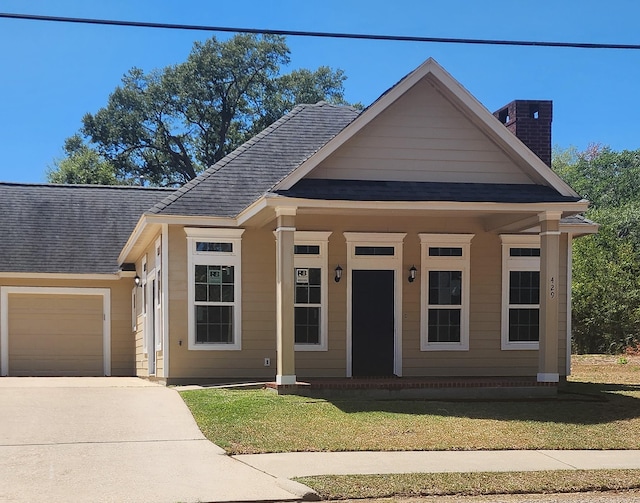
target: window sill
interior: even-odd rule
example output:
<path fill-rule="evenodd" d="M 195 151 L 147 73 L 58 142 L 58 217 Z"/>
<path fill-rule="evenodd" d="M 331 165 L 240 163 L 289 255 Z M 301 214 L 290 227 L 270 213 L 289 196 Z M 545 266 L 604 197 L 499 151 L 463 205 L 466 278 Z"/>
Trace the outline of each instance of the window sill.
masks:
<path fill-rule="evenodd" d="M 197 344 L 189 341 L 188 349 L 198 351 L 226 351 L 241 350 L 241 346 L 239 343 L 231 344 Z"/>
<path fill-rule="evenodd" d="M 309 352 L 328 351 L 328 349 L 326 345 L 320 344 L 297 344 L 294 346 L 294 350 L 298 352 Z"/>
<path fill-rule="evenodd" d="M 512 342 L 502 341 L 501 350 L 509 351 L 532 350 L 539 350 L 539 342 Z"/>
<path fill-rule="evenodd" d="M 467 344 L 461 343 L 426 343 L 422 342 L 420 350 L 424 352 L 435 351 L 468 351 L 469 349 L 468 342 Z"/>

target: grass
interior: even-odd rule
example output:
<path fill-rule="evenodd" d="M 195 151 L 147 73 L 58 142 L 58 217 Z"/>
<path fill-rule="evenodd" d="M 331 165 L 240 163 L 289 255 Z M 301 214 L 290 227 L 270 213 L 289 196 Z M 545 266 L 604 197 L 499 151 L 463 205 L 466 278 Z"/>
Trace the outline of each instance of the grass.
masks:
<path fill-rule="evenodd" d="M 184 399 L 205 436 L 232 454 L 301 451 L 534 449 L 640 449 L 640 357 L 630 356 L 624 364 L 614 356 L 574 357 L 573 374 L 566 389 L 557 400 L 521 401 L 430 401 L 322 400 L 290 395 L 280 396 L 261 390 L 230 391 L 209 389 L 182 392 Z"/>
<path fill-rule="evenodd" d="M 456 495 L 461 496 L 473 496 L 495 494 L 519 494 L 577 492 L 640 489 L 640 470 L 587 470 L 585 471 L 551 471 L 495 473 L 454 473 L 375 475 L 323 476 L 298 478 L 294 479 L 316 490 L 324 500 L 345 499 L 434 496 Z"/>

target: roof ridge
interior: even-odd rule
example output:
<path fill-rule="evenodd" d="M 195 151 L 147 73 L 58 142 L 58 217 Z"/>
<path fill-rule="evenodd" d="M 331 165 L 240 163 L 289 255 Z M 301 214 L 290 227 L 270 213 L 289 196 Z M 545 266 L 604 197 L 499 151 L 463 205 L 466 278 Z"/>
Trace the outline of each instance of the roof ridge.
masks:
<path fill-rule="evenodd" d="M 39 187 L 62 188 L 76 189 L 80 188 L 99 189 L 135 190 L 168 191 L 175 191 L 175 188 L 168 187 L 148 186 L 124 185 L 85 184 L 69 184 L 47 183 L 42 183 L 38 182 L 34 183 L 28 182 L 10 182 L 0 181 L 0 186 L 27 187 Z"/>
<path fill-rule="evenodd" d="M 312 105 L 300 104 L 295 106 L 292 110 L 255 135 L 194 178 L 154 205 L 149 211 L 151 213 L 157 213 L 165 209 L 190 191 L 222 169 L 231 161 L 238 157 L 255 145 L 267 136 L 297 115 L 304 109 L 308 107 L 317 106 L 318 104 Z"/>

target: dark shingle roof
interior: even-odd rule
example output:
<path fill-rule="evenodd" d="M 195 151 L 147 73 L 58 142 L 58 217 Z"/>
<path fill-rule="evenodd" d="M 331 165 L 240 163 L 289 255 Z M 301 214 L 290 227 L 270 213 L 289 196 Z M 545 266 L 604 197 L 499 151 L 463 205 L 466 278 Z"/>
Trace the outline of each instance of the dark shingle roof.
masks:
<path fill-rule="evenodd" d="M 172 189 L 78 185 L 49 185 L 0 183 L 0 272 L 97 274 L 117 272 L 118 268 L 117 258 L 143 212 L 167 195 Z"/>
<path fill-rule="evenodd" d="M 171 195 L 154 206 L 149 212 L 170 215 L 181 215 L 234 217 L 258 199 L 299 166 L 358 116 L 359 112 L 350 107 L 332 105 L 321 102 L 315 105 L 301 105 L 247 142 Z"/>
<path fill-rule="evenodd" d="M 369 201 L 442 201 L 520 203 L 553 202 L 575 202 L 581 198 L 563 196 L 551 187 L 529 184 L 450 183 L 436 182 L 374 181 L 319 179 L 303 179 L 287 190 L 275 191 L 281 196 L 310 199 Z"/>

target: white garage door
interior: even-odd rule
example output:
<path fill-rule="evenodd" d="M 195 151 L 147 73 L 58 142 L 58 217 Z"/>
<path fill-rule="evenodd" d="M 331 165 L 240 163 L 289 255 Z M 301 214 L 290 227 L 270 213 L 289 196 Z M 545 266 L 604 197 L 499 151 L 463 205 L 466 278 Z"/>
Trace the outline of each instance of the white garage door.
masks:
<path fill-rule="evenodd" d="M 3 374 L 13 376 L 102 376 L 110 373 L 108 368 L 105 372 L 105 339 L 104 296 L 100 290 L 94 291 L 87 289 L 60 290 L 56 293 L 47 293 L 45 289 L 24 289 L 14 288 L 3 294 L 3 315 L 7 316 L 3 323 L 3 365 Z"/>

